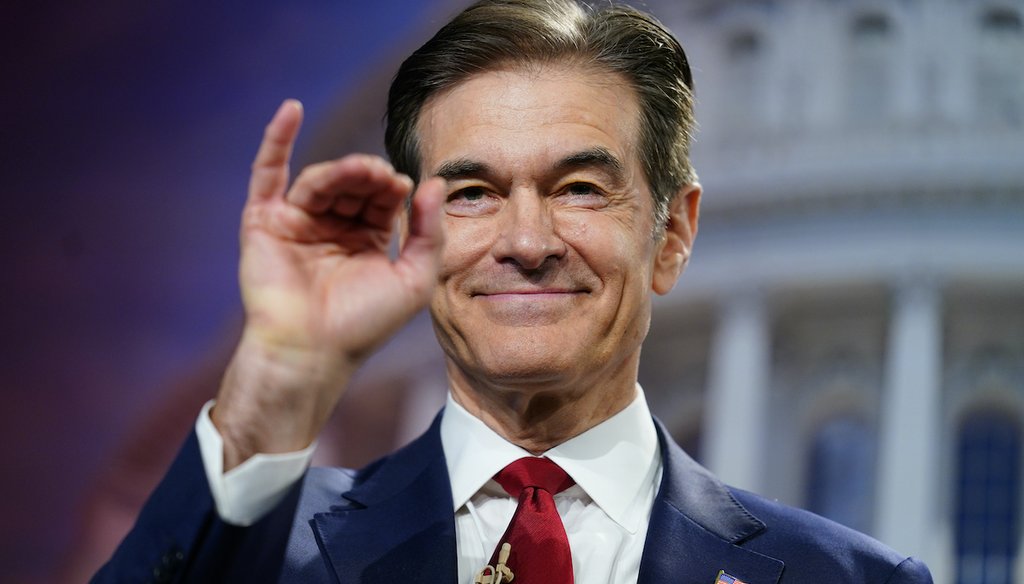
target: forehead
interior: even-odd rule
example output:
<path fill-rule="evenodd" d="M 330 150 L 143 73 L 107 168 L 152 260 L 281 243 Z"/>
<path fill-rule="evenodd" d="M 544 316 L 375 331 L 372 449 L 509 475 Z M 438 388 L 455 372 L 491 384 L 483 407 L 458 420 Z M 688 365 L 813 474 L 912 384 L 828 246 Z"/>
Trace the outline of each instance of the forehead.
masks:
<path fill-rule="evenodd" d="M 477 74 L 428 99 L 421 112 L 417 126 L 423 174 L 430 175 L 445 161 L 462 158 L 482 158 L 507 167 L 553 160 L 580 149 L 599 147 L 609 150 L 627 164 L 638 164 L 639 109 L 635 92 L 625 78 L 619 74 L 559 64 L 495 70 Z"/>

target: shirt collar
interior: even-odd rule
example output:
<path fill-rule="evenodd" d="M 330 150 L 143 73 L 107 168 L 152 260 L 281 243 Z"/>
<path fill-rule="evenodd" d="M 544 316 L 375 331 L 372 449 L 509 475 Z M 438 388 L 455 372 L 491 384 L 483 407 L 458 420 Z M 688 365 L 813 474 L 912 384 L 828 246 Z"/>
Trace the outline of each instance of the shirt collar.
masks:
<path fill-rule="evenodd" d="M 631 533 L 635 533 L 648 513 L 662 465 L 656 431 L 642 390 L 638 385 L 636 396 L 626 408 L 589 430 L 547 451 L 543 454 L 560 465 L 610 518 Z M 462 407 L 449 395 L 441 422 L 441 438 L 452 488 L 454 509 L 458 510 L 500 470 L 513 461 L 532 454 L 507 441 Z"/>

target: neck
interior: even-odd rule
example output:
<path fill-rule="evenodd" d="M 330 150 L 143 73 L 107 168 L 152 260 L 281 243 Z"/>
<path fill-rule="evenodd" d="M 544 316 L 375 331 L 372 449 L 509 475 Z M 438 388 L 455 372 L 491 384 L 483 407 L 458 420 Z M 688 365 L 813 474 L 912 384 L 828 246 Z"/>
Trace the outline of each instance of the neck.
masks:
<path fill-rule="evenodd" d="M 448 366 L 449 384 L 455 401 L 505 439 L 536 455 L 540 454 L 592 428 L 626 408 L 636 396 L 636 364 L 627 365 L 622 372 L 601 380 L 578 381 L 573 383 L 513 383 L 500 385 L 472 379 L 450 362 Z"/>

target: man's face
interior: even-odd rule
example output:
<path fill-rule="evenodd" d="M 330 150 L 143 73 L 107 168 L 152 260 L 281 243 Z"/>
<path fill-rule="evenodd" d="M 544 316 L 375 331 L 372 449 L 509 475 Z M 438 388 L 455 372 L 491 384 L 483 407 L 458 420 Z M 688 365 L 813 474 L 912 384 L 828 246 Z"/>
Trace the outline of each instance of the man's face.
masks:
<path fill-rule="evenodd" d="M 418 127 L 424 177 L 441 176 L 449 180 L 444 223 L 446 240 L 438 282 L 431 305 L 437 335 L 448 358 L 453 383 L 483 384 L 505 388 L 574 387 L 624 379 L 633 387 L 641 342 L 649 329 L 650 291 L 669 279 L 673 284 L 681 266 L 665 267 L 664 239 L 653 238 L 653 202 L 638 156 L 638 105 L 633 91 L 620 75 L 555 66 L 481 73 L 430 99 L 422 110 Z"/>

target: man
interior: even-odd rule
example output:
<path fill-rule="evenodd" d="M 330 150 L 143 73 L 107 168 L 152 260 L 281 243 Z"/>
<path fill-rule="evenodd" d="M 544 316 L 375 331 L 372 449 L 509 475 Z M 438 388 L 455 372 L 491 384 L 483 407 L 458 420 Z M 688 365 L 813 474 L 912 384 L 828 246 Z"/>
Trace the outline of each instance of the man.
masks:
<path fill-rule="evenodd" d="M 724 486 L 685 455 L 652 420 L 636 381 L 640 350 L 650 322 L 650 293 L 666 294 L 683 271 L 695 239 L 701 191 L 687 157 L 693 120 L 691 82 L 685 55 L 675 39 L 650 17 L 625 7 L 592 11 L 567 0 L 483 0 L 458 16 L 402 65 L 389 95 L 386 141 L 392 162 L 359 155 L 306 167 L 289 188 L 288 161 L 302 115 L 297 102 L 285 102 L 269 124 L 255 162 L 242 224 L 241 284 L 246 312 L 246 328 L 215 403 L 201 414 L 196 431 L 98 581 L 123 581 L 448 582 L 741 582 L 930 582 L 925 566 L 830 522 Z M 305 469 L 314 440 L 360 362 L 427 303 L 447 362 L 449 403 L 429 431 L 412 445 L 362 470 Z M 397 259 L 386 255 L 395 218 L 416 182 Z"/>

